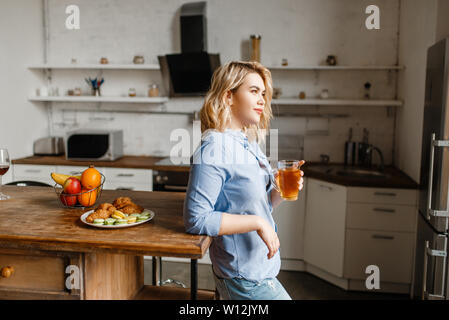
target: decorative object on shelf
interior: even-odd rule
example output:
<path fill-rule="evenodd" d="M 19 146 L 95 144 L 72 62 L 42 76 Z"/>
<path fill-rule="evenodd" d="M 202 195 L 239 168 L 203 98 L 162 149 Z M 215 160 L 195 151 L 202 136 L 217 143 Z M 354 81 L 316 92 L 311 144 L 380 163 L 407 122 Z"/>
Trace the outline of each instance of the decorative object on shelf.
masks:
<path fill-rule="evenodd" d="M 136 89 L 134 88 L 129 88 L 128 92 L 128 96 L 131 97 L 136 97 Z"/>
<path fill-rule="evenodd" d="M 364 85 L 365 91 L 364 98 L 366 99 L 370 99 L 370 92 L 371 84 L 370 82 L 366 82 Z"/>
<path fill-rule="evenodd" d="M 288 66 L 288 60 L 285 58 L 283 58 L 281 64 L 283 66 Z"/>
<path fill-rule="evenodd" d="M 91 88 L 92 90 L 92 95 L 95 96 L 101 96 L 101 92 L 100 90 L 101 86 L 104 82 L 104 78 L 101 79 L 101 80 L 97 78 L 91 79 L 90 76 L 87 80 L 85 77 L 85 80 Z"/>
<path fill-rule="evenodd" d="M 68 96 L 74 96 L 74 90 L 70 89 L 67 91 Z"/>
<path fill-rule="evenodd" d="M 44 97 L 48 96 L 48 88 L 46 86 L 42 86 L 40 89 L 40 96 L 43 96 Z"/>
<path fill-rule="evenodd" d="M 48 91 L 48 95 L 51 96 L 59 96 L 59 88 L 57 87 L 50 87 Z"/>
<path fill-rule="evenodd" d="M 282 89 L 280 88 L 273 88 L 273 93 L 272 98 L 275 99 L 279 99 L 282 94 Z"/>
<path fill-rule="evenodd" d="M 250 56 L 251 61 L 255 61 L 260 62 L 260 46 L 261 36 L 259 35 L 252 35 L 250 36 L 251 42 L 251 58 Z"/>
<path fill-rule="evenodd" d="M 327 65 L 331 66 L 335 66 L 337 63 L 336 56 L 332 55 L 328 55 L 326 61 Z"/>
<path fill-rule="evenodd" d="M 77 64 L 77 59 L 73 58 L 71 60 L 71 64 Z"/>
<path fill-rule="evenodd" d="M 107 58 L 106 57 L 102 57 L 100 60 L 100 64 L 108 64 L 109 63 Z"/>
<path fill-rule="evenodd" d="M 133 62 L 135 64 L 144 64 L 144 57 L 140 55 L 136 55 L 135 57 L 134 55 Z"/>
<path fill-rule="evenodd" d="M 77 96 L 81 96 L 82 93 L 81 88 L 78 87 L 73 90 L 73 95 Z"/>
<path fill-rule="evenodd" d="M 158 97 L 159 95 L 159 88 L 157 84 L 151 84 L 149 85 L 148 96 L 151 97 Z"/>
<path fill-rule="evenodd" d="M 299 99 L 305 99 L 306 97 L 306 95 L 304 91 L 301 91 L 299 94 Z"/>
<path fill-rule="evenodd" d="M 329 98 L 329 91 L 328 89 L 324 89 L 322 90 L 320 95 L 321 99 L 325 99 Z"/>

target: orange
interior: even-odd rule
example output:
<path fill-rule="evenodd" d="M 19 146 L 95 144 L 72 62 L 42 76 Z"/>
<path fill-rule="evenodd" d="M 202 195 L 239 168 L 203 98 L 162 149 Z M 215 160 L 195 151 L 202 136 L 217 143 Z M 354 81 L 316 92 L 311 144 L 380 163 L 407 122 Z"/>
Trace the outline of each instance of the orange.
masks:
<path fill-rule="evenodd" d="M 97 189 L 89 191 L 89 189 L 82 188 L 81 192 L 82 193 L 77 196 L 78 201 L 82 206 L 87 207 L 94 205 L 96 201 L 97 195 Z"/>
<path fill-rule="evenodd" d="M 81 182 L 82 186 L 88 190 L 94 189 L 101 185 L 101 175 L 99 171 L 95 169 L 93 165 L 90 165 L 89 169 L 84 170 L 81 176 Z"/>

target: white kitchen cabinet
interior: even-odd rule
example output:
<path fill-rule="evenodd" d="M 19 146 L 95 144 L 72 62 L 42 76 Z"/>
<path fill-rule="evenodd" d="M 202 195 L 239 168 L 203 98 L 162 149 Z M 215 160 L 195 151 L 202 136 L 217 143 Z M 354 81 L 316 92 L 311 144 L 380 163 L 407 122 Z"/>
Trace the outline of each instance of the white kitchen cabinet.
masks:
<path fill-rule="evenodd" d="M 152 170 L 148 169 L 122 168 L 98 167 L 94 167 L 105 176 L 104 190 L 119 190 L 152 191 Z M 51 173 L 54 172 L 71 175 L 78 174 L 85 170 L 88 166 L 59 166 L 37 165 L 29 165 L 13 164 L 13 181 L 24 180 L 40 181 L 49 184 L 53 186 L 55 183 L 51 177 Z"/>
<path fill-rule="evenodd" d="M 273 212 L 273 217 L 277 225 L 278 236 L 280 241 L 280 255 L 282 259 L 292 259 L 303 260 L 304 256 L 304 250 L 303 239 L 306 196 L 307 188 L 305 188 L 299 193 L 298 200 L 294 201 L 283 201 Z M 304 178 L 304 185 L 306 185 L 306 178 Z"/>
<path fill-rule="evenodd" d="M 381 282 L 389 282 L 409 284 L 411 282 L 412 266 L 413 262 L 414 234 L 407 232 L 397 232 L 374 230 L 347 229 L 346 233 L 345 262 L 344 277 L 350 279 L 356 279 L 365 281 L 368 275 L 365 272 L 368 265 L 376 265 L 379 269 L 379 277 Z"/>
<path fill-rule="evenodd" d="M 30 181 L 36 181 L 45 183 L 53 186 L 54 182 L 51 177 L 51 173 L 56 171 L 56 166 L 42 165 L 31 165 L 13 164 L 13 181 L 21 181 L 25 180 Z"/>
<path fill-rule="evenodd" d="M 388 292 L 407 292 L 411 281 L 414 257 L 417 213 L 417 190 L 407 189 L 354 187 L 346 187 L 309 178 L 307 185 L 307 196 L 304 238 L 304 260 L 306 264 L 306 269 L 345 289 L 364 290 L 367 276 L 366 269 L 369 265 L 379 266 L 381 287 Z M 307 264 L 313 266 L 308 269 Z"/>
<path fill-rule="evenodd" d="M 307 206 L 305 220 L 304 245 L 304 260 L 309 263 L 330 273 L 339 277 L 343 276 L 344 251 L 345 243 L 346 190 L 343 186 L 308 178 L 307 185 Z"/>
<path fill-rule="evenodd" d="M 87 166 L 57 166 L 56 168 L 56 172 L 59 173 L 63 174 L 72 175 L 80 174 L 85 170 L 87 169 Z M 103 167 L 95 167 L 98 171 L 104 175 L 105 175 L 105 168 Z"/>
<path fill-rule="evenodd" d="M 122 168 L 116 168 L 106 167 L 105 170 L 106 181 L 104 187 L 105 190 L 123 190 L 146 191 L 152 191 L 152 170 L 148 169 Z"/>

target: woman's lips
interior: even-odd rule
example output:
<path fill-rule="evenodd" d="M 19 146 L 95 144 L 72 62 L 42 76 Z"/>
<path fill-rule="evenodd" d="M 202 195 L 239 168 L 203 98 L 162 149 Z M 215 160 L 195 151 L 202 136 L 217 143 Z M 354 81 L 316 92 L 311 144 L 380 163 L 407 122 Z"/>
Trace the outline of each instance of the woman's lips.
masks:
<path fill-rule="evenodd" d="M 254 109 L 258 114 L 262 114 L 263 110 L 262 108 L 254 108 Z"/>

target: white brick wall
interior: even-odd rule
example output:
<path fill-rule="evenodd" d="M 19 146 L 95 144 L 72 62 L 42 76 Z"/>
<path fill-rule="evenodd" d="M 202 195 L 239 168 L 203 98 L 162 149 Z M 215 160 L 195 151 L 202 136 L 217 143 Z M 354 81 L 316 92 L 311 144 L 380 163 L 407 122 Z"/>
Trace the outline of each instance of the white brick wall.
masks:
<path fill-rule="evenodd" d="M 208 35 L 209 53 L 220 53 L 222 63 L 235 59 L 241 59 L 248 56 L 247 46 L 250 33 L 262 34 L 262 62 L 267 65 L 279 65 L 282 58 L 288 58 L 290 65 L 320 65 L 328 54 L 335 54 L 340 65 L 394 65 L 397 61 L 398 1 L 384 0 L 375 2 L 381 8 L 381 29 L 369 31 L 364 26 L 365 16 L 364 9 L 371 1 L 349 0 L 330 1 L 286 0 L 275 1 L 267 0 L 212 0 L 207 2 Z M 95 63 L 103 56 L 108 57 L 110 63 L 129 63 L 136 54 L 143 54 L 147 63 L 157 63 L 157 54 L 180 52 L 179 25 L 179 8 L 186 1 L 138 0 L 119 1 L 103 0 L 50 0 L 50 37 L 49 62 L 68 63 L 73 56 L 80 63 Z M 76 119 L 75 127 L 89 127 L 122 128 L 125 133 L 125 154 L 155 154 L 168 155 L 170 149 L 169 134 L 171 129 L 189 126 L 188 117 L 114 113 L 106 114 L 87 112 L 60 112 L 64 108 L 94 109 L 96 105 L 55 104 L 53 108 L 53 134 L 63 134 L 75 122 L 62 119 Z M 305 137 L 305 157 L 310 161 L 317 161 L 321 153 L 329 154 L 332 161 L 343 162 L 343 149 L 349 126 L 354 126 L 354 139 L 361 138 L 362 127 L 366 127 L 370 132 L 370 141 L 382 149 L 387 163 L 392 162 L 393 118 L 387 117 L 386 108 L 356 107 L 288 107 L 321 112 L 337 112 L 349 114 L 349 118 L 333 119 L 329 120 L 329 135 Z M 394 72 L 389 79 L 386 71 L 324 71 L 317 73 L 310 71 L 273 71 L 274 86 L 283 88 L 283 97 L 297 97 L 299 91 L 305 91 L 308 97 L 315 97 L 324 88 L 328 88 L 331 96 L 342 98 L 359 98 L 363 96 L 363 84 L 367 81 L 372 82 L 372 98 L 395 98 L 396 76 Z M 126 95 L 129 87 L 136 87 L 138 95 L 145 95 L 149 83 L 161 81 L 159 71 L 105 71 L 104 95 Z M 69 88 L 80 87 L 87 90 L 83 77 L 95 76 L 95 72 L 77 71 L 55 71 L 53 82 L 62 93 Z M 81 12 L 81 29 L 72 31 L 65 28 L 65 7 L 70 4 L 78 5 Z M 273 126 L 280 128 L 280 134 L 295 132 L 305 132 L 305 119 L 295 118 L 276 121 Z M 166 104 L 167 110 L 200 110 L 202 99 L 177 99 Z M 102 104 L 106 108 L 136 108 L 136 105 L 122 105 Z M 137 106 L 137 108 L 160 110 L 161 106 Z M 91 118 L 106 118 L 97 120 Z"/>

